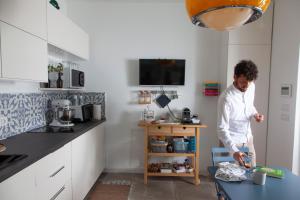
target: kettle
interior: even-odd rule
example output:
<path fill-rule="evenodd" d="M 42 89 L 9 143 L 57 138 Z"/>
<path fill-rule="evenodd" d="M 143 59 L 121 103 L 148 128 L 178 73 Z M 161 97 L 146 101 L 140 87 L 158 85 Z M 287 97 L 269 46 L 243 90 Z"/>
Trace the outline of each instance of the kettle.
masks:
<path fill-rule="evenodd" d="M 187 124 L 192 123 L 191 116 L 191 112 L 189 108 L 184 108 L 182 111 L 182 123 L 186 123 Z"/>

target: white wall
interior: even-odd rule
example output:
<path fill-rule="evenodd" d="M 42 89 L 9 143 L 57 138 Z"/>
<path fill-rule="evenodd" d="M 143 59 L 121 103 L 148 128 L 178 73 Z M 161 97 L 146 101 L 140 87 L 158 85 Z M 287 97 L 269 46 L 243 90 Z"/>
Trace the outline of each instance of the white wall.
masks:
<path fill-rule="evenodd" d="M 293 167 L 293 158 L 299 158 L 299 151 L 294 151 L 295 145 L 294 147 L 295 138 L 298 138 L 299 133 L 295 128 L 299 121 L 295 123 L 296 115 L 296 103 L 299 107 L 299 100 L 295 99 L 297 95 L 299 60 L 300 28 L 299 24 L 297 22 L 300 17 L 299 8 L 300 10 L 300 1 L 296 0 L 277 0 L 275 3 L 274 18 L 272 49 L 272 64 L 270 88 L 269 123 L 267 158 L 267 165 L 280 165 L 292 169 Z M 292 84 L 292 95 L 290 98 L 280 97 L 280 88 L 281 84 Z M 293 169 L 294 173 L 299 173 L 299 169 Z"/>
<path fill-rule="evenodd" d="M 300 80 L 299 82 L 300 76 L 300 70 L 299 70 L 298 71 L 297 89 L 296 102 L 296 113 L 295 120 L 294 141 L 293 158 L 293 162 L 292 169 L 295 174 L 300 175 Z M 300 52 L 299 51 L 298 64 L 298 70 L 299 68 L 300 66 Z M 300 51 L 300 44 L 299 46 L 299 49 Z"/>
<path fill-rule="evenodd" d="M 138 58 L 181 58 L 186 59 L 186 81 L 184 87 L 170 88 L 178 91 L 180 95 L 179 99 L 171 102 L 170 107 L 174 109 L 191 108 L 193 113 L 199 113 L 201 119 L 209 128 L 202 130 L 200 153 L 201 170 L 206 172 L 206 166 L 210 164 L 210 147 L 217 144 L 216 127 L 216 109 L 217 97 L 203 97 L 201 93 L 203 80 L 218 80 L 219 76 L 221 33 L 199 28 L 192 25 L 187 16 L 184 3 L 165 2 L 165 3 L 146 1 L 141 3 L 132 2 L 82 1 L 68 1 L 68 16 L 81 26 L 90 35 L 91 47 L 91 58 L 87 64 L 87 74 L 88 80 L 87 89 L 92 90 L 105 91 L 107 96 L 106 111 L 108 119 L 106 123 L 106 134 L 107 170 L 112 171 L 143 171 L 143 129 L 136 127 L 140 116 L 140 112 L 146 107 L 133 102 L 136 90 L 154 88 L 138 87 Z M 167 112 L 167 109 L 160 109 L 152 103 L 151 108 L 157 113 Z"/>

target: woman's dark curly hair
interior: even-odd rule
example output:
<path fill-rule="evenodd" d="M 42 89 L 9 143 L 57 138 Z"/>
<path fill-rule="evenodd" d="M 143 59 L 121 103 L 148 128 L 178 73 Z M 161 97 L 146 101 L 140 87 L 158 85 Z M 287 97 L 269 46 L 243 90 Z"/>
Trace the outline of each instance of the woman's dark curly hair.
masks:
<path fill-rule="evenodd" d="M 236 65 L 234 70 L 234 74 L 236 77 L 240 77 L 241 75 L 245 76 L 248 81 L 252 81 L 257 79 L 258 75 L 258 70 L 256 65 L 250 60 L 242 60 Z"/>

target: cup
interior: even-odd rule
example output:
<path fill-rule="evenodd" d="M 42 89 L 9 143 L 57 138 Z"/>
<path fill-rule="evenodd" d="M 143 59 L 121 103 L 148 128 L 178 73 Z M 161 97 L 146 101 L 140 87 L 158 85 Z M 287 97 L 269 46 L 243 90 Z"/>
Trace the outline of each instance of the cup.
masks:
<path fill-rule="evenodd" d="M 253 179 L 253 183 L 257 184 L 258 185 L 264 185 L 266 181 L 266 174 L 265 172 L 255 171 L 254 170 Z"/>
<path fill-rule="evenodd" d="M 94 104 L 93 107 L 93 118 L 97 120 L 101 120 L 101 104 L 96 104 L 98 105 Z"/>

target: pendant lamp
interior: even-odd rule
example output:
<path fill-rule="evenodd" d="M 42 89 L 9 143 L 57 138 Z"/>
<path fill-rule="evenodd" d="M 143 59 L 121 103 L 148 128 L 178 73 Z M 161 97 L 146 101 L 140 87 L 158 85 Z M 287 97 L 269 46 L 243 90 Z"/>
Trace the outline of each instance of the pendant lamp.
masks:
<path fill-rule="evenodd" d="M 186 7 L 189 15 L 193 24 L 203 27 L 209 28 L 221 31 L 234 29 L 235 28 L 254 21 L 261 17 L 262 15 L 267 9 L 271 2 L 271 0 L 186 0 Z"/>

